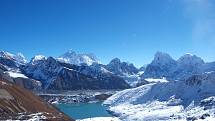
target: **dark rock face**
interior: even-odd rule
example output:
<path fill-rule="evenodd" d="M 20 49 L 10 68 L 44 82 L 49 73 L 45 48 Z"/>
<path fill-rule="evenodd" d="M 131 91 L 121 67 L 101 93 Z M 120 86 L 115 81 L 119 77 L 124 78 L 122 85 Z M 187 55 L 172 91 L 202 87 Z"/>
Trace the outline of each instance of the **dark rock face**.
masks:
<path fill-rule="evenodd" d="M 28 78 L 24 78 L 20 77 L 14 78 L 10 77 L 6 72 L 5 74 L 3 70 L 2 72 L 0 68 L 0 79 L 3 80 L 8 80 L 8 81 L 13 83 L 17 85 L 26 89 L 33 90 L 38 90 L 42 89 L 41 84 L 41 82 L 33 79 Z"/>
<path fill-rule="evenodd" d="M 185 80 L 187 85 L 194 86 L 199 86 L 203 84 L 201 83 L 209 83 L 214 84 L 215 82 L 215 72 L 208 72 L 210 73 L 206 73 L 194 75 L 191 76 Z"/>
<path fill-rule="evenodd" d="M 122 89 L 129 88 L 129 86 L 125 83 L 123 79 L 115 77 L 115 78 L 113 77 L 105 79 L 98 78 L 94 78 L 90 76 L 86 75 L 83 74 L 75 71 L 69 71 L 65 69 L 64 69 L 60 71 L 60 72 L 56 78 L 50 85 L 48 88 L 49 89 L 69 90 L 89 89 Z"/>
<path fill-rule="evenodd" d="M 8 70 L 4 65 L 0 63 L 0 72 L 8 71 Z"/>
<path fill-rule="evenodd" d="M 13 60 L 5 58 L 0 57 L 0 62 L 1 64 L 11 68 L 18 68 L 18 67 L 17 63 Z"/>
<path fill-rule="evenodd" d="M 139 81 L 136 85 L 137 87 L 143 85 L 149 84 L 149 82 L 143 79 Z"/>
<path fill-rule="evenodd" d="M 156 78 L 169 77 L 170 73 L 172 73 L 169 69 L 170 65 L 166 66 L 168 65 L 163 66 L 163 67 L 151 65 L 150 65 L 148 66 L 147 66 L 145 71 L 143 75 L 142 74 L 142 78 Z"/>
<path fill-rule="evenodd" d="M 186 80 L 186 84 L 190 86 L 199 85 L 201 85 L 203 79 L 202 75 L 194 75 L 190 77 Z"/>
<path fill-rule="evenodd" d="M 17 78 L 13 78 L 13 82 L 17 85 L 20 85 L 18 86 L 22 87 L 26 89 L 33 90 L 41 90 L 42 89 L 41 85 L 42 86 L 40 81 L 38 81 L 33 79 L 27 78 L 23 78 L 19 77 Z"/>
<path fill-rule="evenodd" d="M 110 97 L 112 95 L 110 94 L 98 94 L 100 95 L 95 95 L 95 99 L 97 99 L 101 101 L 103 101 Z"/>
<path fill-rule="evenodd" d="M 21 68 L 22 72 L 28 76 L 29 77 L 33 79 L 35 79 L 41 81 L 42 85 L 43 88 L 47 88 L 49 85 L 56 77 L 63 67 L 60 66 L 60 65 L 54 58 L 50 57 L 45 60 L 39 60 L 38 62 L 30 63 L 29 63 Z"/>

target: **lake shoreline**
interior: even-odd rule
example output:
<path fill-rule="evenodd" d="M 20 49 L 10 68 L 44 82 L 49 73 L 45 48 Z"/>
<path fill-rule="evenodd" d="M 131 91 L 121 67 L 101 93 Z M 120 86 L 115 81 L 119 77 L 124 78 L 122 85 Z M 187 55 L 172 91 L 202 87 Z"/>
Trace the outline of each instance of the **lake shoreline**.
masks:
<path fill-rule="evenodd" d="M 81 103 L 65 104 L 55 104 L 55 105 L 59 110 L 63 112 L 69 116 L 79 120 L 90 118 L 101 117 L 115 117 L 113 116 L 107 111 L 106 107 L 101 104 L 104 102 L 94 102 L 92 103 Z"/>
<path fill-rule="evenodd" d="M 98 102 L 106 100 L 107 98 L 111 96 L 117 92 L 116 90 L 86 90 L 82 91 L 81 90 L 77 91 L 68 91 L 60 93 L 49 93 L 45 92 L 35 93 L 42 98 L 47 102 L 51 103 L 52 104 L 66 104 L 81 103 L 85 103 Z"/>
<path fill-rule="evenodd" d="M 61 93 L 53 91 L 47 92 L 37 92 L 37 95 L 41 97 L 47 102 L 48 102 L 53 105 L 59 110 L 69 116 L 81 121 L 87 119 L 87 121 L 92 119 L 93 121 L 98 119 L 103 119 L 110 120 L 114 119 L 114 121 L 118 118 L 117 117 L 107 110 L 108 106 L 102 104 L 106 99 L 114 94 L 120 90 L 79 90 L 77 91 L 69 91 L 61 92 Z M 89 116 L 86 116 L 86 109 L 83 109 L 83 111 L 81 111 L 79 110 L 82 110 L 82 107 L 85 108 L 90 108 L 94 109 L 89 112 Z M 97 115 L 91 114 L 91 112 L 95 112 L 96 108 L 98 109 L 97 111 L 101 113 Z M 80 111 L 81 112 L 75 112 L 75 110 L 78 111 Z M 77 114 L 81 114 L 79 115 L 77 117 Z M 95 106 L 96 107 L 91 107 L 91 106 Z M 81 115 L 84 115 L 82 118 Z"/>

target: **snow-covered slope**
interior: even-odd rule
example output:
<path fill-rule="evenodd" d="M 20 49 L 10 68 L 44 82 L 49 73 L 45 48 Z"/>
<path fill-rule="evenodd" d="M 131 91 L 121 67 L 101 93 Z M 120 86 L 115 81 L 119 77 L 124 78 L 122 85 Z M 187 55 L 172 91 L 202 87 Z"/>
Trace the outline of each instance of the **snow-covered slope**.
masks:
<path fill-rule="evenodd" d="M 90 118 L 78 120 L 76 121 L 121 121 L 121 120 L 115 117 L 93 117 L 95 118 Z"/>
<path fill-rule="evenodd" d="M 6 66 L 8 67 L 6 68 L 16 68 L 20 66 L 21 65 L 23 65 L 27 63 L 27 61 L 23 55 L 24 54 L 18 53 L 15 55 L 8 52 L 2 51 L 0 51 L 0 63 Z"/>
<path fill-rule="evenodd" d="M 151 121 L 158 120 L 167 120 L 171 121 L 176 120 L 181 120 L 204 119 L 206 118 L 215 120 L 215 113 L 214 115 L 215 107 L 215 90 L 214 86 L 215 82 L 215 73 L 208 74 L 198 75 L 193 76 L 186 80 L 182 81 L 173 81 L 154 83 L 147 84 L 136 88 L 130 89 L 125 90 L 117 93 L 106 100 L 104 104 L 109 106 L 109 111 L 118 116 L 122 119 L 126 121 L 143 120 Z"/>
<path fill-rule="evenodd" d="M 76 65 L 84 65 L 82 64 L 87 65 L 92 65 L 94 63 L 100 63 L 96 56 L 92 54 L 78 54 L 74 51 L 73 50 L 69 50 L 69 51 L 58 57 L 58 60 L 62 62 L 68 63 Z"/>
<path fill-rule="evenodd" d="M 22 78 L 29 78 L 24 75 L 24 74 L 16 72 L 10 71 L 6 72 L 8 73 L 10 77 L 15 78 L 21 77 Z"/>

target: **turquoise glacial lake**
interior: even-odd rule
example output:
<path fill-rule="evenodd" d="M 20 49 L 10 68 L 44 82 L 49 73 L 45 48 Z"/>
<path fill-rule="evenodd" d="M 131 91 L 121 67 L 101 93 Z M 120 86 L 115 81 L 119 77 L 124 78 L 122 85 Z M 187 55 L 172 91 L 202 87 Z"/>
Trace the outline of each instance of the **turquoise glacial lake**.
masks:
<path fill-rule="evenodd" d="M 56 105 L 58 109 L 65 113 L 66 114 L 74 119 L 80 119 L 96 117 L 111 117 L 111 115 L 107 112 L 105 107 L 104 106 L 103 107 L 101 102 L 97 103 L 86 103 L 70 104 L 60 104 Z"/>

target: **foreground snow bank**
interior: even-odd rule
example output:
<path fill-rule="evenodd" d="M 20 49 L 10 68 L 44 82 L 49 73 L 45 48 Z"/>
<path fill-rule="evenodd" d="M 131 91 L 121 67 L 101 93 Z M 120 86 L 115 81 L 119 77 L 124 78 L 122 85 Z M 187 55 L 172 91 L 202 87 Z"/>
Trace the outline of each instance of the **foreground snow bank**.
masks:
<path fill-rule="evenodd" d="M 121 121 L 121 120 L 115 117 L 93 117 L 95 118 L 90 118 L 79 120 L 76 121 Z"/>
<path fill-rule="evenodd" d="M 215 80 L 206 80 L 199 82 L 199 80 L 193 79 L 195 80 L 181 81 L 177 81 L 163 82 L 153 83 L 141 86 L 136 88 L 130 89 L 125 90 L 117 93 L 109 98 L 103 104 L 109 106 L 108 110 L 114 115 L 119 116 L 123 120 L 127 120 L 131 121 L 136 120 L 145 120 L 149 121 L 160 120 L 196 120 L 211 119 L 215 120 L 215 89 L 213 85 L 215 84 Z"/>
<path fill-rule="evenodd" d="M 37 121 L 44 120 L 48 120 L 46 116 L 45 117 L 45 113 L 40 112 L 38 113 L 27 114 L 23 113 L 24 114 L 20 113 L 19 113 L 17 118 L 19 119 L 17 120 L 16 121 L 24 121 L 22 120 L 31 121 Z M 7 119 L 9 120 L 5 120 L 8 121 L 15 121 L 13 119 Z M 48 114 L 47 112 L 46 114 Z M 55 118 L 54 116 L 53 118 Z"/>
<path fill-rule="evenodd" d="M 16 78 L 20 77 L 25 78 L 29 78 L 24 75 L 24 74 L 16 72 L 10 71 L 8 73 L 11 77 Z"/>

